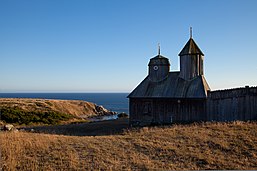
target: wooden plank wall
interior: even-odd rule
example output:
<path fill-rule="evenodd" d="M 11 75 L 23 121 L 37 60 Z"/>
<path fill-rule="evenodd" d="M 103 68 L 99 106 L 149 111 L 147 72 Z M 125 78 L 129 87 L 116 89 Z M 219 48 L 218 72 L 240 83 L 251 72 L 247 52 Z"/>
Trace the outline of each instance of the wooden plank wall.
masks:
<path fill-rule="evenodd" d="M 179 123 L 183 122 L 206 121 L 206 117 L 205 113 L 206 109 L 206 100 L 178 99 L 157 99 L 159 98 L 151 99 L 136 99 L 130 98 L 130 123 L 137 125 L 162 124 Z"/>
<path fill-rule="evenodd" d="M 155 98 L 151 99 L 137 98 L 130 98 L 130 123 L 133 124 L 135 123 L 141 125 L 149 125 L 153 123 L 160 124 L 175 123 L 184 122 L 207 121 L 229 121 L 240 120 L 244 121 L 253 120 L 257 120 L 257 87 L 246 87 L 236 89 L 224 90 L 208 92 L 208 98 L 200 100 L 192 99 L 169 99 Z"/>
<path fill-rule="evenodd" d="M 257 87 L 247 87 L 243 88 L 240 88 L 227 90 L 213 91 L 208 93 L 207 106 L 207 120 L 212 121 L 227 121 L 240 120 L 244 121 L 251 120 L 257 120 Z"/>

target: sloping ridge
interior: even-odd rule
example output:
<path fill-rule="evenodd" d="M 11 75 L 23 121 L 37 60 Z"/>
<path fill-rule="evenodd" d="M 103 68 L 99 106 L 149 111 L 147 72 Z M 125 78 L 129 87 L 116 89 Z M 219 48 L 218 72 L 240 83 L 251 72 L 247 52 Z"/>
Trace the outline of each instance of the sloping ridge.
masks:
<path fill-rule="evenodd" d="M 112 114 L 114 113 L 110 111 L 101 106 L 99 106 L 93 103 L 80 100 L 57 100 L 39 99 L 19 98 L 0 98 L 0 108 L 3 107 L 16 107 L 25 111 L 40 111 L 38 112 L 53 111 L 68 114 L 70 114 L 79 117 L 85 117 L 98 116 Z"/>

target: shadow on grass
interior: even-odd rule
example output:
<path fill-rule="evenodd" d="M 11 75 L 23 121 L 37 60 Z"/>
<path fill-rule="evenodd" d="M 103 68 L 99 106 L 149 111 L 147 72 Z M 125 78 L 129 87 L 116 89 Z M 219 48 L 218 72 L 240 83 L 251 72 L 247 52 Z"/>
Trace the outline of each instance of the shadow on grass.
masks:
<path fill-rule="evenodd" d="M 128 119 L 126 118 L 123 118 L 119 119 L 113 120 L 94 122 L 75 124 L 60 125 L 50 126 L 41 126 L 27 127 L 23 129 L 26 131 L 31 131 L 33 128 L 33 132 L 39 133 L 54 134 L 60 135 L 79 136 L 97 136 L 110 135 L 119 134 L 123 132 L 123 130 L 129 128 Z"/>

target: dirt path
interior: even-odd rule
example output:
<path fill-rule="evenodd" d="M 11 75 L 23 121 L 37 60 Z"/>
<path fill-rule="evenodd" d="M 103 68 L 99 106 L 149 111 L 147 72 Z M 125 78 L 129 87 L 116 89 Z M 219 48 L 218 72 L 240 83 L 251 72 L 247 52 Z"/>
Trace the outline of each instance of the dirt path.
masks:
<path fill-rule="evenodd" d="M 29 127 L 23 128 L 27 131 L 31 130 L 32 129 L 35 131 L 33 132 L 52 134 L 66 135 L 77 136 L 93 136 L 110 135 L 117 134 L 123 132 L 123 130 L 128 128 L 129 127 L 128 122 L 128 118 L 120 118 L 120 119 L 104 121 L 75 124 L 62 125 L 52 126 L 41 126 Z"/>

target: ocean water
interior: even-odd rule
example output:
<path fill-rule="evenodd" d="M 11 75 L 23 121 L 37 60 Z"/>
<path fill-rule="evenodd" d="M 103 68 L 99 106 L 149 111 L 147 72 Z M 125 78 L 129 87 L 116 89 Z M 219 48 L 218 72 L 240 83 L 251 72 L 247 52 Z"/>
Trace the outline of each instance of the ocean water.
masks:
<path fill-rule="evenodd" d="M 102 105 L 103 106 L 107 109 L 118 113 L 124 112 L 128 114 L 129 112 L 128 105 L 128 101 L 127 97 L 128 93 L 0 93 L 0 98 L 33 98 L 48 99 L 52 99 L 73 100 L 82 100 L 95 103 L 98 105 Z"/>

